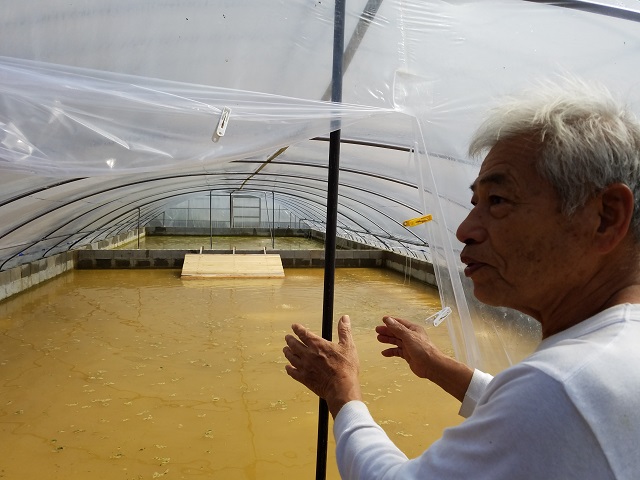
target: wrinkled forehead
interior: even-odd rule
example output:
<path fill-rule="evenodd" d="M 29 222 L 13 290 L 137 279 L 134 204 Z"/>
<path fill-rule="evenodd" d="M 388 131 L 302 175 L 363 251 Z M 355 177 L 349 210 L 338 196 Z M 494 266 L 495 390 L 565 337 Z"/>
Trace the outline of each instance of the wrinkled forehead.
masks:
<path fill-rule="evenodd" d="M 511 136 L 497 141 L 490 149 L 484 159 L 481 165 L 481 171 L 495 162 L 526 163 L 535 165 L 540 157 L 543 145 L 538 134 L 523 134 L 521 135 Z"/>
<path fill-rule="evenodd" d="M 539 174 L 537 167 L 540 151 L 540 143 L 526 137 L 516 137 L 499 141 L 489 151 L 482 163 L 478 176 L 471 186 L 471 190 L 475 192 L 478 187 L 490 184 L 510 187 L 527 190 L 538 190 L 550 187 L 549 182 Z"/>

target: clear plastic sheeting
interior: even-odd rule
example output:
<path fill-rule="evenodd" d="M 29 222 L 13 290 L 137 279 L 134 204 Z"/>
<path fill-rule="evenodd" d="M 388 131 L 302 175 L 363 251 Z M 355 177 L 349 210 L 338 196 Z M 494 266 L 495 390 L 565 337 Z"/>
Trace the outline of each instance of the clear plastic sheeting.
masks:
<path fill-rule="evenodd" d="M 469 211 L 470 185 L 477 174 L 480 162 L 467 156 L 466 151 L 471 135 L 483 118 L 485 111 L 497 102 L 502 95 L 516 93 L 541 78 L 572 75 L 603 83 L 640 113 L 638 82 L 640 68 L 630 59 L 640 53 L 638 1 L 625 8 L 619 5 L 601 8 L 581 2 L 558 2 L 554 3 L 501 1 L 497 2 L 431 2 L 406 9 L 403 18 L 406 64 L 396 73 L 393 90 L 396 109 L 417 119 L 414 140 L 426 210 L 431 209 L 435 217 L 426 231 L 443 305 L 451 306 L 453 311 L 447 322 L 457 356 L 469 364 L 494 373 L 521 359 L 522 351 L 532 351 L 540 337 L 540 325 L 520 312 L 483 306 L 473 296 L 473 285 L 464 277 L 459 261 L 461 245 L 454 235 L 457 227 Z"/>
<path fill-rule="evenodd" d="M 0 55 L 179 82 L 266 93 L 302 99 L 328 100 L 326 93 L 331 84 L 334 2 L 327 0 L 271 0 L 267 2 L 227 0 L 206 1 L 200 0 L 88 0 L 73 2 L 62 0 L 25 0 L 3 5 Z M 345 33 L 345 71 L 343 101 L 347 103 L 389 107 L 388 87 L 399 64 L 403 46 L 402 31 L 398 27 L 402 13 L 396 0 L 348 0 L 346 4 Z"/>
<path fill-rule="evenodd" d="M 538 323 L 516 312 L 479 305 L 458 261 L 461 248 L 454 231 L 469 211 L 469 186 L 477 175 L 479 160 L 467 158 L 468 141 L 486 112 L 503 95 L 519 91 L 538 79 L 568 74 L 603 83 L 640 113 L 640 1 L 602 2 L 363 0 L 347 0 L 342 106 L 328 102 L 331 83 L 334 2 L 298 0 L 205 2 L 194 0 L 76 2 L 27 0 L 5 5 L 0 28 L 0 271 L 156 222 L 163 213 L 188 199 L 253 194 L 315 229 L 325 231 L 329 131 L 339 122 L 342 133 L 338 236 L 433 262 L 443 306 L 453 309 L 446 322 L 458 359 L 493 372 L 519 360 L 520 352 L 533 348 L 540 336 Z M 416 227 L 403 227 L 402 221 L 430 213 L 434 220 Z M 214 135 L 227 108 L 224 136 Z"/>
<path fill-rule="evenodd" d="M 192 85 L 10 59 L 0 57 L 0 168 L 62 176 L 71 174 L 83 176 L 150 171 L 189 164 L 212 164 L 270 151 L 330 131 L 331 122 L 337 120 L 346 125 L 367 116 L 384 113 L 382 109 L 331 104 L 286 98 L 278 96 Z"/>

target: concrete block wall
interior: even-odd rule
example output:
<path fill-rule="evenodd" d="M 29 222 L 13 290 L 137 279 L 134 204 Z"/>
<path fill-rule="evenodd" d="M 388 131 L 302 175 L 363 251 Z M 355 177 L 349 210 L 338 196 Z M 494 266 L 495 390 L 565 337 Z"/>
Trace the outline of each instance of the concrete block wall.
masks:
<path fill-rule="evenodd" d="M 166 268 L 181 269 L 183 265 L 184 255 L 188 253 L 199 253 L 199 250 L 86 250 L 77 252 L 76 269 L 146 268 Z M 424 260 L 412 259 L 399 254 L 380 250 L 336 250 L 336 268 L 388 268 L 432 286 L 436 286 L 436 279 L 432 265 Z M 323 268 L 325 263 L 324 250 L 266 250 L 270 254 L 279 254 L 284 268 Z M 232 254 L 233 250 L 203 250 L 203 254 Z M 236 250 L 236 254 L 264 254 L 263 250 Z"/>
<path fill-rule="evenodd" d="M 199 253 L 199 250 L 81 250 L 77 252 L 76 269 L 151 268 L 182 268 L 185 254 L 192 253 Z M 324 268 L 324 250 L 266 250 L 271 254 L 280 254 L 282 262 L 284 268 Z M 383 252 L 374 250 L 366 251 L 336 251 L 336 267 L 380 267 L 384 265 Z M 232 254 L 233 250 L 204 250 L 202 254 Z M 236 250 L 236 254 L 264 254 L 264 250 Z"/>
<path fill-rule="evenodd" d="M 359 250 L 376 250 L 378 248 L 355 241 L 348 239 L 337 237 L 336 240 L 336 249 Z M 324 243 L 326 237 L 325 232 L 314 230 L 309 230 L 309 236 L 314 239 L 320 241 Z"/>
<path fill-rule="evenodd" d="M 75 265 L 75 252 L 72 251 L 59 254 L 22 265 L 0 272 L 0 301 L 30 288 L 73 269 Z"/>
<path fill-rule="evenodd" d="M 119 234 L 108 239 L 98 241 L 83 247 L 84 249 L 93 250 L 104 250 L 118 247 L 127 243 L 137 241 L 138 237 L 138 229 L 136 229 L 131 231 Z M 143 238 L 146 234 L 146 228 L 140 228 L 140 238 Z"/>
<path fill-rule="evenodd" d="M 209 236 L 211 232 L 210 228 L 184 227 L 146 227 L 146 234 L 152 236 L 172 236 L 177 235 L 200 236 Z M 238 227 L 232 228 L 215 228 L 213 236 L 250 236 L 271 237 L 271 230 L 267 228 Z M 274 236 L 279 237 L 307 237 L 311 236 L 311 230 L 299 228 L 276 228 L 274 231 Z"/>
<path fill-rule="evenodd" d="M 76 254 L 81 251 L 107 252 L 111 250 L 102 250 L 116 247 L 137 239 L 137 229 L 129 232 L 117 235 L 106 240 L 102 240 L 83 247 L 83 250 L 68 251 L 8 269 L 0 272 L 0 301 L 55 277 L 76 267 Z M 139 233 L 143 236 L 145 232 L 142 228 Z"/>
<path fill-rule="evenodd" d="M 325 254 L 324 250 L 279 250 L 269 251 L 268 249 L 267 253 L 279 253 L 281 257 L 282 263 L 284 268 L 323 268 L 325 264 Z M 384 253 L 381 251 L 346 251 L 338 250 L 336 253 L 336 259 L 335 263 L 337 268 L 375 268 L 383 266 L 383 257 Z"/>
<path fill-rule="evenodd" d="M 425 260 L 421 260 L 390 252 L 385 252 L 384 261 L 384 266 L 389 269 L 393 270 L 433 286 L 437 286 L 435 274 L 433 265 Z"/>
<path fill-rule="evenodd" d="M 198 253 L 198 250 L 144 250 L 81 250 L 77 252 L 76 265 L 76 269 L 97 269 L 160 268 L 182 268 L 184 260 L 184 255 L 188 253 Z"/>
<path fill-rule="evenodd" d="M 73 269 L 103 269 L 156 268 L 181 269 L 184 262 L 184 255 L 188 253 L 198 253 L 198 250 L 112 250 L 111 248 L 137 239 L 137 230 L 89 245 L 84 249 L 66 252 L 0 272 L 0 301 Z M 388 268 L 425 283 L 437 287 L 433 266 L 424 260 L 412 259 L 396 253 L 374 249 L 368 246 L 345 241 L 343 248 L 353 248 L 336 250 L 336 268 Z M 267 252 L 280 254 L 284 268 L 324 268 L 324 249 L 316 250 L 267 250 Z M 263 254 L 264 250 L 237 250 L 236 253 L 251 254 Z M 233 250 L 205 250 L 204 253 L 232 254 Z"/>

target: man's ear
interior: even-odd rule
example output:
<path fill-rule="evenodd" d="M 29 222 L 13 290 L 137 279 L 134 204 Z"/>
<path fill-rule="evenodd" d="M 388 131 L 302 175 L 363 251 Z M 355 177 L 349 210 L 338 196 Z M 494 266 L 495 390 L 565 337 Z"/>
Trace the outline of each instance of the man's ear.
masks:
<path fill-rule="evenodd" d="M 634 206 L 634 198 L 633 193 L 627 185 L 620 183 L 616 183 L 608 186 L 603 189 L 598 196 L 598 202 L 600 222 L 596 235 L 598 248 L 604 253 L 611 251 L 626 237 L 629 232 Z"/>

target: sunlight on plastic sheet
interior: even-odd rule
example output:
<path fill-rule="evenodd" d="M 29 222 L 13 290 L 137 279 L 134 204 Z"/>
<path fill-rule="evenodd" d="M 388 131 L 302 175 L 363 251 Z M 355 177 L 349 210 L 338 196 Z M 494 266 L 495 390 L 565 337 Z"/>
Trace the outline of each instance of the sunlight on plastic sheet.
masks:
<path fill-rule="evenodd" d="M 0 166 L 6 169 L 38 172 L 53 175 L 77 174 L 95 175 L 152 171 L 186 165 L 216 163 L 273 151 L 281 146 L 299 142 L 328 132 L 332 121 L 338 117 L 344 125 L 373 115 L 390 113 L 386 110 L 363 106 L 338 105 L 321 102 L 170 82 L 155 79 L 0 57 L 0 144 Z M 224 131 L 219 125 L 224 118 Z M 227 105 L 234 105 L 232 112 Z"/>

